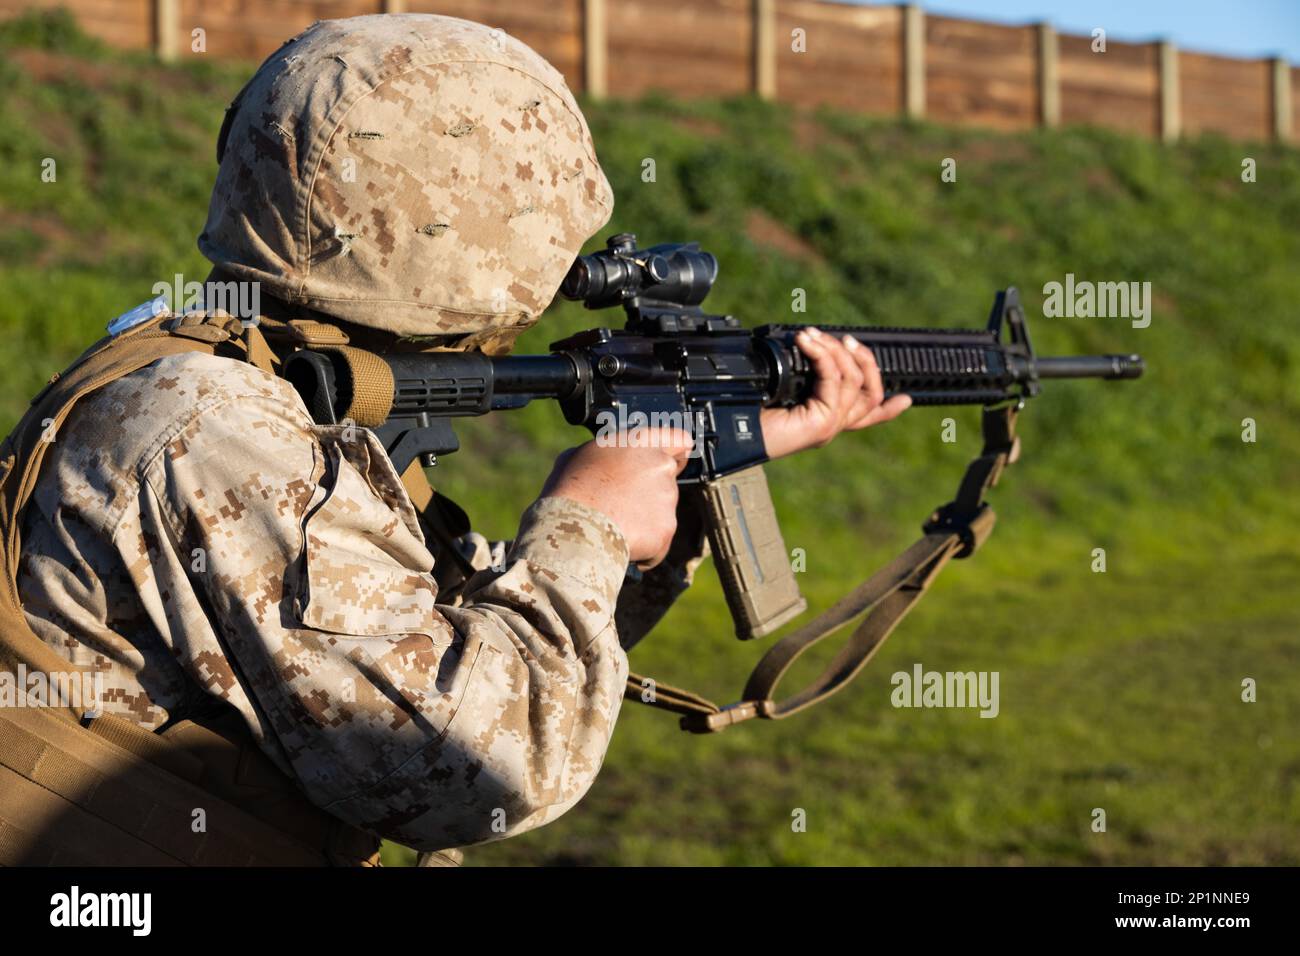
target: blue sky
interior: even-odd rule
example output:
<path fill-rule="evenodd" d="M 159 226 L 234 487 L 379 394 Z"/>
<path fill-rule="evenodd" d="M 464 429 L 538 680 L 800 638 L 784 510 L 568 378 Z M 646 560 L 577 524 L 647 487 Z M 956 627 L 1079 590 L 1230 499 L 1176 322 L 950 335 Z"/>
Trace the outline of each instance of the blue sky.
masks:
<path fill-rule="evenodd" d="M 922 0 L 922 5 L 928 12 L 983 20 L 1019 23 L 1047 20 L 1062 32 L 1088 34 L 1097 26 L 1105 28 L 1108 36 L 1118 41 L 1141 42 L 1167 38 L 1185 49 L 1243 57 L 1284 56 L 1294 65 L 1300 65 L 1300 0 L 1094 0 Z"/>

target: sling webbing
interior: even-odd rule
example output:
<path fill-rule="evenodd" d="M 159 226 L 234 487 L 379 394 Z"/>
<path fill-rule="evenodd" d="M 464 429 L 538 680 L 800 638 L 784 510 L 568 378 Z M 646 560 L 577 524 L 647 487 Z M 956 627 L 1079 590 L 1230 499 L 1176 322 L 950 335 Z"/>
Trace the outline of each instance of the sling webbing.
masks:
<path fill-rule="evenodd" d="M 1020 403 L 984 409 L 982 420 L 983 446 L 981 454 L 968 465 L 955 499 L 934 512 L 923 528 L 925 535 L 887 566 L 878 571 L 820 616 L 772 645 L 753 670 L 738 703 L 722 707 L 699 695 L 630 673 L 624 697 L 681 715 L 681 728 L 694 733 L 718 732 L 733 724 L 754 718 L 783 719 L 824 700 L 843 689 L 858 675 L 951 559 L 972 555 L 990 534 L 996 517 L 982 497 L 995 485 L 1006 465 L 1015 461 L 1020 449 L 1014 430 Z M 818 677 L 801 691 L 781 700 L 773 699 L 776 688 L 796 658 L 861 615 L 863 620 Z"/>
<path fill-rule="evenodd" d="M 346 405 L 339 411 L 339 421 L 351 421 L 362 427 L 373 428 L 382 425 L 388 417 L 394 397 L 394 379 L 390 366 L 374 353 L 350 346 L 321 346 L 320 351 L 337 354 L 350 370 L 347 379 L 350 384 L 350 392 Z"/>
<path fill-rule="evenodd" d="M 439 557 L 451 559 L 435 563 L 433 572 L 440 592 L 450 591 L 463 583 L 477 571 L 471 562 L 460 552 L 454 539 L 468 529 L 466 520 L 462 528 L 454 528 L 444 509 L 459 508 L 434 490 L 425 474 L 419 458 L 415 458 L 400 477 L 415 509 L 421 516 L 426 529 L 440 546 Z"/>

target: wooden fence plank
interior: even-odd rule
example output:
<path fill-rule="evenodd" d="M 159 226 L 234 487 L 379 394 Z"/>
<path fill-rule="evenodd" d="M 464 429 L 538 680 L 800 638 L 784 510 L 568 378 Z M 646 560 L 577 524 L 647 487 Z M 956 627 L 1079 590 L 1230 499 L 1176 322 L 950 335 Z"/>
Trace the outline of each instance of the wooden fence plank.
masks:
<path fill-rule="evenodd" d="M 829 105 L 854 111 L 1014 129 L 1041 124 L 1088 123 L 1169 139 L 1208 131 L 1242 139 L 1296 140 L 1300 133 L 1300 73 L 1284 60 L 1244 60 L 1178 50 L 1171 43 L 1108 43 L 1105 53 L 1091 51 L 1090 37 L 1059 34 L 1047 23 L 1017 27 L 925 14 L 917 2 L 868 6 L 815 0 L 285 0 L 0 0 L 0 19 L 32 10 L 68 6 L 87 33 L 123 48 L 152 49 L 164 60 L 190 56 L 190 32 L 199 26 L 206 32 L 206 56 L 258 61 L 314 21 L 370 13 L 433 12 L 497 26 L 531 46 L 560 70 L 572 87 L 593 96 L 635 96 L 653 88 L 686 97 L 750 94 L 803 106 Z"/>

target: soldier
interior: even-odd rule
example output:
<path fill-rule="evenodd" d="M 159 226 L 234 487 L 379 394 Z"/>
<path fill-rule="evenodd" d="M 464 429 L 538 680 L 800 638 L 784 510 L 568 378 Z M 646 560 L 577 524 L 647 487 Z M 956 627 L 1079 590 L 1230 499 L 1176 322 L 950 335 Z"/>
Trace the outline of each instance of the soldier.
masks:
<path fill-rule="evenodd" d="M 218 144 L 219 171 L 199 249 L 214 263 L 212 281 L 260 283 L 262 317 L 243 325 L 215 311 L 159 316 L 108 341 L 105 352 L 164 349 L 98 377 L 70 409 L 75 367 L 38 400 L 33 414 L 57 423 L 57 440 L 37 452 L 21 426 L 5 449 L 14 475 L 31 456 L 45 455 L 31 488 L 5 488 L 7 520 L 19 527 L 23 559 L 15 576 L 27 625 L 45 648 L 10 646 L 9 659 L 60 659 L 102 677 L 102 713 L 65 726 L 22 731 L 95 767 L 106 739 L 157 766 L 119 765 L 127 785 L 171 808 L 198 791 L 221 824 L 204 839 L 137 828 L 141 852 L 119 848 L 106 862 L 151 861 L 154 850 L 187 862 L 214 862 L 224 846 L 241 846 L 238 862 L 374 863 L 378 834 L 426 852 L 495 839 L 542 825 L 572 807 L 593 782 L 614 729 L 628 668 L 623 647 L 642 635 L 686 585 L 705 548 L 696 525 L 676 523 L 676 480 L 690 443 L 680 433 L 642 433 L 617 448 L 588 443 L 561 456 L 511 542 L 494 547 L 466 528 L 457 509 L 428 489 L 418 466 L 400 476 L 368 429 L 315 425 L 294 389 L 274 374 L 285 352 L 304 345 L 355 349 L 452 348 L 503 352 L 546 308 L 577 251 L 609 220 L 613 199 L 579 108 L 556 70 L 518 40 L 474 23 L 430 15 L 401 15 L 318 22 L 267 59 L 229 109 Z M 816 394 L 801 408 L 763 413 L 766 445 L 774 458 L 898 415 L 908 399 L 885 402 L 871 351 L 815 333 L 800 340 L 819 374 Z M 15 820 L 0 801 L 0 823 L 30 837 L 10 859 L 65 861 L 100 844 L 58 849 L 59 828 Z M 65 794 L 64 815 L 108 813 Z M 624 586 L 629 562 L 652 571 Z M 189 774 L 175 752 L 202 763 Z"/>

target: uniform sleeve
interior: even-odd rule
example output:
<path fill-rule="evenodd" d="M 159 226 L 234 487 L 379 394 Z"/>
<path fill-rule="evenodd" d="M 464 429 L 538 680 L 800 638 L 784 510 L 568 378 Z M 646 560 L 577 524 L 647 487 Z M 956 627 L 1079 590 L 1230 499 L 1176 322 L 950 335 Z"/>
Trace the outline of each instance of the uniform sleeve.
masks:
<path fill-rule="evenodd" d="M 627 669 L 612 617 L 629 555 L 619 530 L 601 513 L 562 498 L 541 499 L 526 510 L 501 572 L 475 576 L 456 607 L 441 602 L 431 571 L 433 561 L 399 477 L 368 430 L 314 426 L 293 404 L 248 398 L 207 410 L 161 452 L 147 471 L 147 510 L 155 510 L 212 621 L 225 655 L 215 656 L 176 633 L 174 652 L 203 688 L 231 702 L 245 714 L 267 753 L 295 776 L 313 802 L 349 822 L 421 850 L 465 845 L 514 835 L 556 818 L 585 794 L 600 768 L 619 711 Z"/>
<path fill-rule="evenodd" d="M 684 498 L 678 509 L 676 533 L 665 561 L 645 573 L 629 564 L 617 602 L 615 621 L 620 643 L 625 650 L 629 650 L 656 627 L 676 600 L 692 585 L 697 568 L 711 552 L 698 506 Z M 484 572 L 502 568 L 512 541 L 490 540 L 477 532 L 472 531 L 456 539 L 456 546 L 461 556 L 477 571 Z M 458 604 L 465 581 L 461 580 L 458 585 L 449 589 L 445 580 L 439 597 L 444 603 Z M 436 549 L 435 556 L 438 563 L 453 560 Z"/>

